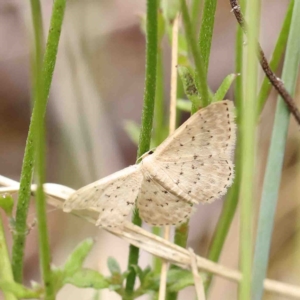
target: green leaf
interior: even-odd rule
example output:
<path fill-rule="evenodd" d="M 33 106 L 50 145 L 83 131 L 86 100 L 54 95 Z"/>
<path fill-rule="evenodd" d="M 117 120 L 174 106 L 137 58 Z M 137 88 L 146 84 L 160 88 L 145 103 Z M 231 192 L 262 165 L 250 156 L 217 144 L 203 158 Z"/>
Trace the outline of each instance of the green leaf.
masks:
<path fill-rule="evenodd" d="M 64 279 L 64 283 L 68 283 L 80 288 L 87 288 L 102 289 L 107 288 L 109 287 L 109 283 L 105 277 L 97 271 L 89 269 L 81 269 L 75 273 L 70 277 L 68 277 Z"/>
<path fill-rule="evenodd" d="M 181 110 L 187 112 L 191 113 L 192 104 L 191 102 L 184 99 L 177 99 L 176 107 Z"/>
<path fill-rule="evenodd" d="M 178 292 L 188 286 L 194 285 L 194 278 L 191 272 L 187 270 L 181 270 L 173 269 L 175 270 L 170 270 L 168 273 L 168 291 L 171 292 Z"/>
<path fill-rule="evenodd" d="M 186 95 L 191 102 L 197 107 L 200 102 L 201 98 L 195 83 L 194 77 L 194 73 L 192 69 L 188 67 L 182 66 L 178 66 L 178 70 L 183 86 Z"/>
<path fill-rule="evenodd" d="M 153 276 L 149 273 L 152 273 L 151 267 L 149 266 L 148 266 L 143 270 L 137 265 L 132 265 L 131 267 L 133 268 L 138 276 L 141 283 L 141 285 L 143 285 L 145 280 L 145 278 L 149 277 L 149 275 Z"/>
<path fill-rule="evenodd" d="M 231 85 L 235 79 L 238 75 L 239 74 L 230 74 L 224 79 L 222 83 L 213 97 L 212 102 L 215 102 L 223 100 Z"/>
<path fill-rule="evenodd" d="M 188 270 L 183 269 L 179 268 L 174 268 L 176 269 L 171 269 L 168 271 L 168 275 L 167 279 L 169 284 L 171 284 L 178 281 L 178 279 L 184 277 L 185 277 L 192 273 Z"/>
<path fill-rule="evenodd" d="M 161 0 L 160 6 L 163 13 L 163 15 L 166 21 L 172 23 L 178 13 L 180 8 L 180 4 L 179 0 Z"/>
<path fill-rule="evenodd" d="M 124 129 L 127 134 L 131 140 L 135 145 L 138 145 L 139 139 L 140 129 L 139 125 L 135 122 L 130 120 L 126 120 L 125 122 L 124 120 Z"/>
<path fill-rule="evenodd" d="M 52 281 L 55 293 L 56 293 L 62 288 L 64 284 L 64 280 L 65 276 L 64 270 L 60 269 L 62 268 L 57 268 L 52 266 Z"/>
<path fill-rule="evenodd" d="M 71 276 L 81 268 L 84 261 L 87 256 L 92 248 L 94 244 L 94 240 L 90 238 L 89 238 L 79 244 L 71 254 L 68 258 L 63 268 L 64 273 L 66 278 L 67 277 Z"/>
<path fill-rule="evenodd" d="M 121 273 L 121 271 L 120 267 L 118 263 L 114 258 L 110 257 L 109 257 L 107 261 L 107 265 L 112 275 L 119 274 Z"/>
<path fill-rule="evenodd" d="M 1 281 L 0 279 L 0 290 L 14 294 L 17 298 L 24 299 L 36 298 L 40 298 L 40 292 L 29 289 L 18 283 L 11 281 L 12 282 L 5 281 Z"/>
<path fill-rule="evenodd" d="M 12 216 L 12 212 L 14 204 L 14 201 L 11 195 L 9 194 L 4 194 L 0 195 L 0 207 L 5 211 L 6 215 L 10 217 Z"/>

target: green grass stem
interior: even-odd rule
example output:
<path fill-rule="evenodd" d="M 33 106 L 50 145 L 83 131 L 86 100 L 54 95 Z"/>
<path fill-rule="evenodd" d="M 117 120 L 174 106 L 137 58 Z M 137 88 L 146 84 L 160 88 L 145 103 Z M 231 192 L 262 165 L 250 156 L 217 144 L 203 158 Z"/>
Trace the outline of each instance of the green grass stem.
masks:
<path fill-rule="evenodd" d="M 14 276 L 16 282 L 22 282 L 23 274 L 23 266 L 24 250 L 27 231 L 27 225 L 26 223 L 30 199 L 32 175 L 33 174 L 34 158 L 34 132 L 39 112 L 35 104 L 34 104 L 25 150 L 21 174 L 19 195 L 17 204 L 15 229 L 13 237 L 12 260 L 12 264 Z M 49 33 L 42 67 L 43 89 L 43 94 L 41 108 L 43 117 L 45 116 L 48 97 L 54 69 L 55 65 L 58 45 L 66 2 L 66 0 L 54 0 Z M 41 39 L 43 37 L 36 37 Z M 40 55 L 37 52 L 36 55 Z"/>
<path fill-rule="evenodd" d="M 45 181 L 45 126 L 43 104 L 44 91 L 43 86 L 42 61 L 43 57 L 43 31 L 41 9 L 39 0 L 31 0 L 31 7 L 35 40 L 35 54 L 33 60 L 33 90 L 34 104 L 36 113 L 36 117 L 33 130 L 34 134 L 35 166 L 37 183 L 36 200 L 36 209 L 38 225 L 39 247 L 39 254 L 42 277 L 44 283 L 45 293 L 45 299 L 54 300 L 54 290 L 51 278 L 51 270 L 50 268 L 51 258 L 47 226 L 46 209 L 45 196 L 43 190 L 43 185 Z"/>
<path fill-rule="evenodd" d="M 235 176 L 233 184 L 229 189 L 224 203 L 223 208 L 213 235 L 212 241 L 209 247 L 208 256 L 209 259 L 216 262 L 218 261 L 221 253 L 228 233 L 237 208 L 240 190 L 240 177 L 242 164 L 240 152 L 241 140 L 242 137 L 240 133 L 240 113 L 242 108 L 243 98 L 243 76 L 242 72 L 243 68 L 243 52 L 244 44 L 243 37 L 244 33 L 238 24 L 237 26 L 236 39 L 235 73 L 240 75 L 236 77 L 235 84 L 235 104 L 237 115 L 237 140 L 235 154 Z M 209 275 L 205 284 L 206 292 L 209 289 L 212 277 L 213 276 Z M 245 6 L 245 0 L 241 0 L 240 4 L 242 11 Z"/>
<path fill-rule="evenodd" d="M 146 76 L 145 81 L 144 102 L 142 116 L 142 121 L 139 142 L 137 155 L 137 159 L 149 150 L 150 146 L 153 123 L 154 109 L 155 104 L 156 82 L 157 58 L 158 35 L 157 34 L 157 16 L 158 4 L 156 0 L 147 0 L 147 9 L 146 32 Z M 136 276 L 136 272 L 130 267 L 133 265 L 137 265 L 139 256 L 139 248 L 131 245 L 129 250 L 128 267 L 129 274 L 128 275 L 126 285 L 126 291 L 127 297 L 131 296 L 133 292 Z M 132 221 L 135 225 L 141 226 L 142 222 L 139 216 L 137 208 L 135 209 Z"/>
<path fill-rule="evenodd" d="M 259 24 L 259 0 L 254 0 L 247 3 L 247 17 L 249 23 L 248 32 L 248 47 L 244 49 L 246 53 L 245 74 L 245 96 L 245 100 L 242 106 L 240 125 L 242 138 L 241 143 L 241 158 L 243 165 L 241 172 L 240 192 L 241 198 L 240 229 L 240 266 L 243 277 L 239 289 L 239 299 L 244 300 L 251 300 L 251 293 L 252 249 L 253 245 L 252 238 L 252 205 L 254 198 L 254 182 L 255 160 L 255 147 L 256 141 L 255 137 L 256 125 L 256 120 L 257 82 L 258 69 L 257 56 L 257 43 Z"/>

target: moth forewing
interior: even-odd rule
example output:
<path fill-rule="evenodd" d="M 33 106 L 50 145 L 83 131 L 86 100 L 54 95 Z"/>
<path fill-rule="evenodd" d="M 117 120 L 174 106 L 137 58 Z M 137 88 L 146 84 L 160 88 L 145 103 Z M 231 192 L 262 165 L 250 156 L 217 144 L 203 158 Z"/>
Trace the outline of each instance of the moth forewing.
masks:
<path fill-rule="evenodd" d="M 134 206 L 136 198 L 139 192 L 143 176 L 140 169 L 140 165 L 133 165 L 100 180 L 86 186 L 75 192 L 66 202 L 64 206 L 64 211 L 70 211 L 74 209 L 78 210 L 79 209 L 93 208 L 99 212 L 99 217 L 97 223 L 100 226 L 112 227 L 113 226 L 120 226 L 131 212 Z"/>

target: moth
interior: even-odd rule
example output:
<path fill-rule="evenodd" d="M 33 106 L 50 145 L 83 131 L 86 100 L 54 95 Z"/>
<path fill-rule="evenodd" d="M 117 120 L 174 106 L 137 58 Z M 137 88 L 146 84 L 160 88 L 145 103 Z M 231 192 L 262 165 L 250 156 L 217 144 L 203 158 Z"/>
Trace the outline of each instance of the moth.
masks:
<path fill-rule="evenodd" d="M 177 225 L 187 220 L 192 214 L 195 204 L 202 203 L 209 203 L 223 196 L 233 181 L 234 175 L 234 165 L 232 160 L 236 136 L 236 130 L 234 108 L 233 102 L 226 100 L 216 102 L 200 110 L 193 115 L 159 146 L 143 155 L 139 164 L 130 166 L 109 176 L 88 185 L 78 190 L 67 199 L 64 205 L 64 211 L 69 212 L 74 209 L 78 210 L 92 208 L 100 213 L 96 225 L 104 227 L 121 227 L 137 203 L 140 216 L 146 223 L 154 226 Z"/>

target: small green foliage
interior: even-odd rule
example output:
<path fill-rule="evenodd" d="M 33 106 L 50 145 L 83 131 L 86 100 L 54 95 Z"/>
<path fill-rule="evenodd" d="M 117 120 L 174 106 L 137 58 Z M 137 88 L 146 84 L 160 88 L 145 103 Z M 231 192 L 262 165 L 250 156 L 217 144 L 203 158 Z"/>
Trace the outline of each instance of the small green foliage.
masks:
<path fill-rule="evenodd" d="M 236 77 L 239 75 L 237 74 L 231 74 L 227 76 L 226 77 L 222 83 L 213 97 L 212 102 L 215 102 L 223 100 L 228 91 Z"/>
<path fill-rule="evenodd" d="M 121 271 L 120 267 L 118 263 L 114 258 L 110 257 L 109 257 L 107 261 L 107 265 L 112 275 L 119 274 L 121 273 Z"/>
<path fill-rule="evenodd" d="M 186 95 L 195 107 L 198 107 L 201 100 L 198 90 L 195 83 L 195 77 L 194 72 L 191 68 L 183 66 L 178 66 L 178 70 L 183 86 Z"/>
<path fill-rule="evenodd" d="M 64 272 L 64 276 L 67 277 L 74 274 L 76 272 L 81 268 L 84 261 L 91 250 L 94 244 L 94 243 L 93 239 L 86 239 L 85 241 L 81 242 L 69 256 L 63 268 Z"/>
<path fill-rule="evenodd" d="M 14 204 L 14 201 L 11 195 L 9 194 L 2 194 L 4 195 L 0 195 L 0 208 L 2 208 L 6 214 L 6 215 L 10 217 L 12 216 L 12 212 Z"/>
<path fill-rule="evenodd" d="M 101 289 L 107 288 L 109 287 L 109 283 L 107 279 L 101 274 L 98 272 L 94 270 L 88 269 L 83 268 L 76 272 L 71 276 L 64 279 L 64 283 L 68 283 L 80 288 L 93 288 L 98 290 Z"/>
<path fill-rule="evenodd" d="M 193 275 L 189 270 L 177 269 L 171 269 L 168 273 L 168 291 L 171 292 L 178 292 L 188 286 L 194 285 L 194 279 Z"/>
<path fill-rule="evenodd" d="M 57 268 L 54 265 L 52 268 L 52 280 L 54 287 L 56 293 L 62 288 L 65 283 L 71 283 L 72 279 L 75 282 L 80 275 L 75 275 L 76 273 L 81 271 L 83 263 L 85 259 L 94 245 L 94 241 L 91 239 L 87 239 L 80 243 L 69 256 L 63 267 Z M 75 279 L 72 278 L 75 276 Z"/>
<path fill-rule="evenodd" d="M 188 97 L 198 96 L 199 94 L 196 86 L 195 83 L 194 76 L 195 78 L 194 72 L 191 68 L 183 66 L 178 66 L 178 70 L 180 77 L 182 81 L 185 92 Z"/>
<path fill-rule="evenodd" d="M 40 291 L 29 289 L 18 283 L 11 281 L 1 281 L 0 279 L 0 290 L 5 291 L 3 292 L 8 292 L 16 296 L 17 298 L 22 299 L 40 298 L 41 294 L 41 291 Z"/>
<path fill-rule="evenodd" d="M 150 266 L 147 266 L 143 271 L 140 267 L 136 265 L 131 267 L 134 268 L 134 269 L 140 281 L 141 287 L 142 288 L 147 290 L 148 289 L 153 285 L 153 282 L 154 274 Z"/>

